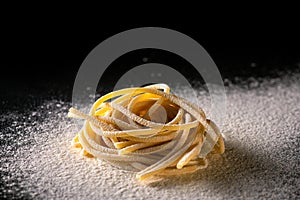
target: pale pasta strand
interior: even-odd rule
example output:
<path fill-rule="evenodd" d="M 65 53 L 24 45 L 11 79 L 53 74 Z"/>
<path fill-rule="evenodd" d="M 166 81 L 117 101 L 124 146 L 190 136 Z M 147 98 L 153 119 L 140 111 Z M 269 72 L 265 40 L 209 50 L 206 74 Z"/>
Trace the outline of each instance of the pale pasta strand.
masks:
<path fill-rule="evenodd" d="M 71 143 L 75 148 L 81 148 L 81 154 L 86 156 L 99 158 L 124 169 L 128 169 L 138 171 L 136 176 L 138 180 L 142 181 L 152 177 L 162 180 L 159 177 L 191 173 L 204 168 L 208 165 L 206 157 L 209 153 L 215 153 L 222 154 L 225 149 L 223 139 L 219 130 L 212 121 L 207 119 L 203 110 L 182 98 L 170 93 L 170 88 L 165 84 L 156 84 L 144 87 L 127 88 L 109 93 L 98 99 L 93 105 L 88 115 L 81 112 L 71 107 L 67 116 L 86 120 L 83 126 Z"/>

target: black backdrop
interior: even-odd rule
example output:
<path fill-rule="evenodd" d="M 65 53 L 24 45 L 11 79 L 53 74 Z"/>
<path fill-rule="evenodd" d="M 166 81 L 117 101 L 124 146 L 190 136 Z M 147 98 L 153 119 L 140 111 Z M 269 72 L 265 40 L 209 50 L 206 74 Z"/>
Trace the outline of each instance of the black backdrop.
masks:
<path fill-rule="evenodd" d="M 187 24 L 187 20 L 179 22 L 175 21 L 170 21 L 166 23 L 139 23 L 135 22 L 129 23 L 118 23 L 110 22 L 105 24 L 89 23 L 85 21 L 70 20 L 66 21 L 58 19 L 52 20 L 45 20 L 20 18 L 15 21 L 8 21 L 3 25 L 1 71 L 1 90 L 6 92 L 1 92 L 2 96 L 11 93 L 11 87 L 16 92 L 38 88 L 37 90 L 51 89 L 52 85 L 57 88 L 72 87 L 73 82 L 77 71 L 84 59 L 92 49 L 105 39 L 115 34 L 132 28 L 148 26 L 155 26 L 173 29 L 181 32 L 191 37 L 199 42 L 208 52 L 216 63 L 221 73 L 222 77 L 234 81 L 236 77 L 244 78 L 255 77 L 277 76 L 279 71 L 284 72 L 289 71 L 293 72 L 299 70 L 300 54 L 300 39 L 297 37 L 299 32 L 296 25 L 289 21 L 284 21 L 280 22 L 276 21 L 250 22 L 237 22 L 233 24 L 221 22 L 219 23 L 199 23 L 191 20 Z"/>
<path fill-rule="evenodd" d="M 14 8 L 6 13 L 1 11 L 0 36 L 1 57 L 0 62 L 0 114 L 4 116 L 11 112 L 18 113 L 23 117 L 21 122 L 26 121 L 32 110 L 36 110 L 45 99 L 61 99 L 70 101 L 73 82 L 77 71 L 87 54 L 96 46 L 105 39 L 122 31 L 138 27 L 151 26 L 163 27 L 177 30 L 197 40 L 208 52 L 216 63 L 223 77 L 235 82 L 236 78 L 245 79 L 250 77 L 261 78 L 272 76 L 277 76 L 281 73 L 294 73 L 299 71 L 300 49 L 298 10 L 290 18 L 286 13 L 276 12 L 276 17 L 270 15 L 266 11 L 272 10 L 269 6 L 263 11 L 264 19 L 257 15 L 256 9 L 251 11 L 247 20 L 241 18 L 239 13 L 228 19 L 223 13 L 217 16 L 217 10 L 203 17 L 197 14 L 191 18 L 186 18 L 181 20 L 170 18 L 162 22 L 167 13 L 161 18 L 152 19 L 156 12 L 151 12 L 150 16 L 151 20 L 137 22 L 139 15 L 125 23 L 120 21 L 123 15 L 115 16 L 117 21 L 108 21 L 118 12 L 114 10 L 105 16 L 98 16 L 105 8 L 98 6 L 96 15 L 83 17 L 86 13 L 78 12 L 78 17 L 70 16 L 64 11 L 66 18 L 59 16 L 54 19 L 57 13 L 54 9 L 43 15 L 44 10 L 32 6 L 33 10 L 40 10 L 39 14 L 23 8 L 21 13 Z M 11 121 L 15 119 L 9 117 L 0 121 L 0 126 L 3 133 L 10 132 Z M 0 181 L 0 193 L 4 194 L 12 187 L 5 182 Z M 42 121 L 49 114 L 41 112 L 41 117 L 37 117 L 31 120 Z M 1 141 L 1 145 L 14 142 L 14 138 Z M 8 175 L 0 172 L 1 178 Z M 182 17 L 185 13 L 175 13 Z M 224 9 L 227 17 L 229 11 Z M 2 10 L 7 11 L 3 5 Z M 239 12 L 245 12 L 241 8 Z M 217 19 L 211 22 L 211 18 Z M 200 12 L 204 8 L 199 8 Z"/>

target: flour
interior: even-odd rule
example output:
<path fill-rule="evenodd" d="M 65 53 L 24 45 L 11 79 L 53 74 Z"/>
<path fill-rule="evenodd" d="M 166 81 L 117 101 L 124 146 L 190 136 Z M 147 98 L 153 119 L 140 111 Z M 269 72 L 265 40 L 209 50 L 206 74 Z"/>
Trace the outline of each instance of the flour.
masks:
<path fill-rule="evenodd" d="M 1 150 L 0 157 L 1 165 L 0 169 L 1 177 L 0 196 L 14 198 L 31 198 L 114 199 L 118 198 L 155 199 L 212 199 L 238 199 L 249 197 L 256 199 L 261 198 L 283 199 L 300 197 L 300 168 L 299 164 L 300 160 L 300 125 L 299 121 L 300 111 L 300 74 L 291 74 L 279 78 L 258 80 L 250 78 L 247 82 L 237 85 L 232 85 L 227 79 L 227 113 L 222 132 L 225 136 L 226 151 L 223 155 L 210 158 L 208 168 L 199 171 L 194 174 L 175 177 L 147 186 L 137 183 L 134 178 L 134 173 L 118 169 L 104 162 L 98 162 L 94 159 L 82 157 L 74 149 L 70 148 L 70 143 L 78 128 L 74 121 L 66 117 L 70 103 L 57 100 L 45 101 L 34 110 L 29 110 L 24 113 L 12 112 L 1 115 L 1 122 L 6 127 L 0 131 Z M 209 97 L 202 89 L 199 94 L 200 104 L 208 114 L 209 112 Z M 189 99 L 189 90 L 181 91 L 176 92 L 195 103 L 196 99 Z"/>

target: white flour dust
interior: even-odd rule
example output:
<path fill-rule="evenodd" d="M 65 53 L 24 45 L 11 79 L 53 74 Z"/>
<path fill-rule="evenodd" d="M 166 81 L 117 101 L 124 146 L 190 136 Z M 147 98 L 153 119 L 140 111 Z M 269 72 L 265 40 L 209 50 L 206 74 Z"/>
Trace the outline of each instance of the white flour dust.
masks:
<path fill-rule="evenodd" d="M 83 157 L 70 148 L 70 142 L 78 129 L 73 121 L 65 117 L 70 104 L 56 100 L 45 102 L 34 111 L 29 111 L 24 119 L 17 113 L 11 113 L 1 116 L 1 120 L 10 125 L 1 131 L 0 135 L 2 151 L 1 156 L 2 190 L 7 197 L 78 199 L 114 199 L 118 198 L 145 199 L 216 199 L 267 198 L 276 199 L 299 198 L 300 172 L 299 162 L 300 148 L 300 125 L 299 121 L 300 111 L 300 74 L 274 79 L 267 79 L 262 82 L 256 82 L 244 87 L 231 85 L 227 88 L 227 112 L 224 126 L 222 131 L 226 137 L 226 149 L 225 154 L 211 159 L 207 169 L 201 170 L 194 174 L 171 178 L 148 186 L 141 185 L 134 180 L 134 173 L 117 169 L 104 162 L 97 162 L 93 159 Z M 205 111 L 209 107 L 209 102 L 207 94 L 200 97 Z M 188 98 L 189 90 L 182 92 L 184 98 Z"/>

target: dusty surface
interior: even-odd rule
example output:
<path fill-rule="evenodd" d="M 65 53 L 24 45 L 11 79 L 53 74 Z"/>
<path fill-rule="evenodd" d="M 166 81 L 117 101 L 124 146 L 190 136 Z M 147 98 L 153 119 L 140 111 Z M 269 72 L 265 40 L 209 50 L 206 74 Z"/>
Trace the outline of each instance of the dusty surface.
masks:
<path fill-rule="evenodd" d="M 0 134 L 1 148 L 0 156 L 1 165 L 0 169 L 1 175 L 0 197 L 31 198 L 114 199 L 118 198 L 145 199 L 240 199 L 248 198 L 255 199 L 261 198 L 282 199 L 300 199 L 300 169 L 300 122 L 300 74 L 293 75 L 275 79 L 266 80 L 261 83 L 255 82 L 249 82 L 247 86 L 227 86 L 228 109 L 223 130 L 226 137 L 226 149 L 225 154 L 211 158 L 208 168 L 191 175 L 176 177 L 148 186 L 141 185 L 135 181 L 133 173 L 117 169 L 103 162 L 98 163 L 93 159 L 84 158 L 70 149 L 70 142 L 77 129 L 73 121 L 65 117 L 70 103 L 58 100 L 45 101 L 35 107 L 22 113 L 15 111 L 3 112 L 0 117 L 2 126 Z M 2 102 L 2 107 L 7 103 Z"/>

